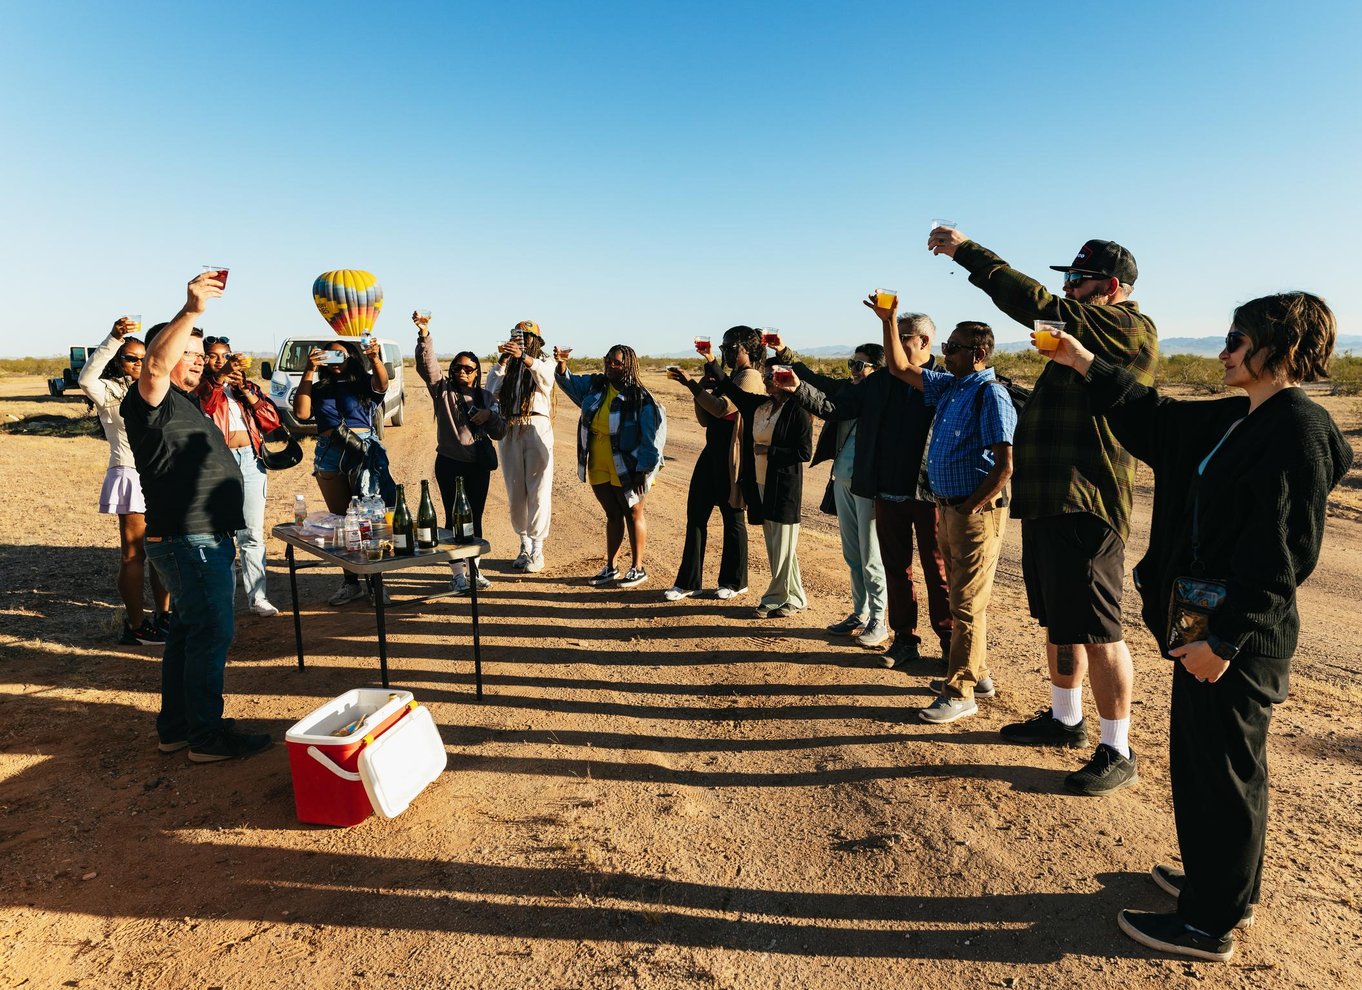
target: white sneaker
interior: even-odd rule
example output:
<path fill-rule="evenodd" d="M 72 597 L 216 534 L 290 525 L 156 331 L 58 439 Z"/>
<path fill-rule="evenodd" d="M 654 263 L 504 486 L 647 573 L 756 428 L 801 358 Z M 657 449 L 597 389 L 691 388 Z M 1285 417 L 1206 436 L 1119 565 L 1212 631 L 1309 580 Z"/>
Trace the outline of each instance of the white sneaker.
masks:
<path fill-rule="evenodd" d="M 665 601 L 678 601 L 694 595 L 696 591 L 688 589 L 684 589 L 678 586 L 674 586 L 663 593 Z"/>
<path fill-rule="evenodd" d="M 855 638 L 855 642 L 862 647 L 872 648 L 882 645 L 889 637 L 889 632 L 884 622 L 879 617 L 869 621 L 862 633 Z"/>
<path fill-rule="evenodd" d="M 479 571 L 476 575 L 476 586 L 479 591 L 486 590 L 492 586 L 492 582 Z"/>
<path fill-rule="evenodd" d="M 740 595 L 747 593 L 749 589 L 745 586 L 740 589 L 734 589 L 720 586 L 716 592 L 716 598 L 723 600 L 727 600 Z"/>
<path fill-rule="evenodd" d="M 531 559 L 530 553 L 528 549 L 522 548 L 520 552 L 511 564 L 512 570 L 522 572 L 527 570 Z"/>
<path fill-rule="evenodd" d="M 367 592 L 361 583 L 343 581 L 328 601 L 332 606 L 341 606 L 366 596 Z"/>
<path fill-rule="evenodd" d="M 636 568 L 631 567 L 620 579 L 618 583 L 618 587 L 623 588 L 632 588 L 640 585 L 648 580 L 646 569 L 642 567 Z"/>
<path fill-rule="evenodd" d="M 467 575 L 462 573 L 452 575 L 450 583 L 451 590 L 456 594 L 461 595 L 466 595 L 470 594 L 470 584 Z"/>
<path fill-rule="evenodd" d="M 542 551 L 537 551 L 530 556 L 525 566 L 524 570 L 530 573 L 536 573 L 544 570 L 545 564 L 544 557 Z"/>
<path fill-rule="evenodd" d="M 273 617 L 279 615 L 279 610 L 267 600 L 261 599 L 250 606 L 250 611 L 255 615 L 261 617 Z"/>

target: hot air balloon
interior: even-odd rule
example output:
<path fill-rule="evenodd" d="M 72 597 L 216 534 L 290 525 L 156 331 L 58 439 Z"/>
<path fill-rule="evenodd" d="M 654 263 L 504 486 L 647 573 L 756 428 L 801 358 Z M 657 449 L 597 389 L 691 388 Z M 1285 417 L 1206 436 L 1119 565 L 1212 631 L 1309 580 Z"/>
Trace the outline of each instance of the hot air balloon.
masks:
<path fill-rule="evenodd" d="M 383 292 L 374 274 L 361 270 L 338 270 L 322 273 L 315 281 L 313 287 L 314 302 L 322 316 L 338 335 L 356 338 L 371 331 L 382 306 Z"/>

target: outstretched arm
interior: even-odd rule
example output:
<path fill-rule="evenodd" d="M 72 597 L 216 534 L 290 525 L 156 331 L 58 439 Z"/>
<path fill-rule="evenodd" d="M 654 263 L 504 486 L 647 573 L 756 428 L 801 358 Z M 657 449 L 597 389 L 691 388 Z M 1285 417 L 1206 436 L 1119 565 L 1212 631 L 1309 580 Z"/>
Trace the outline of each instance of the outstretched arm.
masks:
<path fill-rule="evenodd" d="M 138 392 L 146 404 L 156 409 L 163 402 L 171 386 L 170 373 L 184 356 L 197 318 L 204 313 L 209 299 L 223 294 L 223 284 L 216 276 L 216 272 L 203 272 L 188 283 L 186 303 L 168 325 L 159 332 L 147 349 L 143 371 L 137 382 Z"/>

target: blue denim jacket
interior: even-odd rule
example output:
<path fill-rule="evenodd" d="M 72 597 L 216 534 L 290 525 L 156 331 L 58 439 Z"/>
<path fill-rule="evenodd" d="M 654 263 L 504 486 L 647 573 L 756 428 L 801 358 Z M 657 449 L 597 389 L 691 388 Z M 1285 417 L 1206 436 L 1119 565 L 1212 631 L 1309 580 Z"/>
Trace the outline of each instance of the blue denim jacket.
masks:
<path fill-rule="evenodd" d="M 632 491 L 639 475 L 646 476 L 649 484 L 664 462 L 663 452 L 666 436 L 665 411 L 647 390 L 640 385 L 638 402 L 630 402 L 623 394 L 617 394 L 610 409 L 610 435 L 616 470 L 629 500 L 633 501 Z M 585 481 L 591 422 L 602 406 L 609 384 L 604 375 L 576 375 L 569 373 L 555 376 L 559 387 L 581 410 L 578 428 L 577 454 L 579 479 Z"/>

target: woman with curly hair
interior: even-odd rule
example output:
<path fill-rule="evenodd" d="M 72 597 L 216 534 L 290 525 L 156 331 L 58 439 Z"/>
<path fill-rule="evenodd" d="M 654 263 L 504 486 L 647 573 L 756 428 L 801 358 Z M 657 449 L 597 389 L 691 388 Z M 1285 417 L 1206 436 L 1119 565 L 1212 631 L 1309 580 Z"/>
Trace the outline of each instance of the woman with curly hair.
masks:
<path fill-rule="evenodd" d="M 665 411 L 638 379 L 638 359 L 632 347 L 615 344 L 604 357 L 604 374 L 573 375 L 567 366 L 571 350 L 555 348 L 556 377 L 565 394 L 581 409 L 577 446 L 579 479 L 589 482 L 606 515 L 606 563 L 602 570 L 588 581 L 594 586 L 613 584 L 622 588 L 636 587 L 649 579 L 644 564 L 647 530 L 644 500 L 654 478 L 662 466 L 666 434 Z M 632 557 L 630 570 L 621 575 L 615 563 L 627 529 Z"/>
<path fill-rule="evenodd" d="M 1182 869 L 1160 863 L 1151 870 L 1155 884 L 1178 899 L 1174 912 L 1121 911 L 1117 923 L 1136 942 L 1171 954 L 1209 960 L 1228 960 L 1234 950 L 1234 931 L 1252 924 L 1262 878 L 1268 810 L 1266 741 L 1273 706 L 1284 701 L 1301 625 L 1295 595 L 1319 560 L 1329 494 L 1353 463 L 1351 447 L 1327 412 L 1298 386 L 1325 377 L 1336 339 L 1336 317 L 1322 299 L 1300 291 L 1254 299 L 1236 309 L 1220 356 L 1226 385 L 1246 394 L 1209 401 L 1172 400 L 1137 382 L 1130 372 L 1094 355 L 1074 336 L 1061 332 L 1051 358 L 1086 385 L 1095 412 L 1106 416 L 1120 444 L 1154 470 L 1155 486 L 1149 549 L 1132 573 L 1146 623 L 1173 668 L 1170 728 L 1170 780 Z"/>
<path fill-rule="evenodd" d="M 125 316 L 116 321 L 110 333 L 88 358 L 78 377 L 78 386 L 95 407 L 111 451 L 100 499 L 100 513 L 118 515 L 121 556 L 117 584 L 126 611 L 120 645 L 147 645 L 164 643 L 171 599 L 153 568 L 149 573 L 156 611 L 148 620 L 144 608 L 144 576 L 147 572 L 144 543 L 145 529 L 145 501 L 119 406 L 141 374 L 146 351 L 142 340 L 127 335 L 137 324 Z"/>
<path fill-rule="evenodd" d="M 553 460 L 552 397 L 554 382 L 553 366 L 543 358 L 544 339 L 536 322 L 525 320 L 515 326 L 510 340 L 498 346 L 499 360 L 487 377 L 487 389 L 497 396 L 500 413 L 509 427 L 500 444 L 500 464 L 507 491 L 511 522 L 521 544 L 511 569 L 521 572 L 541 572 L 545 566 L 543 548 L 550 527 Z"/>

